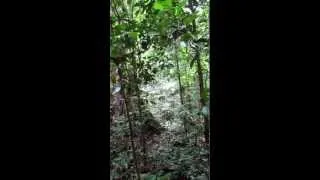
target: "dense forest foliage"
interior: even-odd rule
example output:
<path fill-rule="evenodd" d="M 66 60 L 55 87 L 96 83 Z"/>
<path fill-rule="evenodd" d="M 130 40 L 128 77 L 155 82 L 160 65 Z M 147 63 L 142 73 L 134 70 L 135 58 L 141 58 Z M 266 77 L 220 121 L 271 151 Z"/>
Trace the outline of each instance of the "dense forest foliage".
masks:
<path fill-rule="evenodd" d="M 110 129 L 110 179 L 162 180 L 187 179 L 209 179 L 209 32 L 209 0 L 111 0 L 110 4 L 110 30 L 111 34 L 110 39 L 111 50 L 110 59 Z"/>

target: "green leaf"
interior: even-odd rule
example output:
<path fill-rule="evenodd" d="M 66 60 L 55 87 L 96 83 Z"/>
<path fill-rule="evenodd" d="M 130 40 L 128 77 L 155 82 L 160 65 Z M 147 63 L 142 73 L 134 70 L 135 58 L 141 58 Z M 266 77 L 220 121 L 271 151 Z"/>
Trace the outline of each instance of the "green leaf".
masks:
<path fill-rule="evenodd" d="M 176 16 L 179 15 L 179 10 L 177 6 L 174 11 L 174 15 Z"/>
<path fill-rule="evenodd" d="M 195 15 L 189 15 L 191 16 L 187 16 L 187 17 L 183 19 L 183 23 L 186 25 L 190 24 L 190 22 L 191 24 L 193 20 L 196 19 L 197 16 Z"/>
<path fill-rule="evenodd" d="M 137 32 L 132 32 L 128 33 L 129 36 L 130 37 L 135 40 L 137 40 L 139 33 Z"/>
<path fill-rule="evenodd" d="M 158 0 L 154 3 L 153 8 L 161 11 L 166 9 L 170 9 L 172 6 L 172 0 Z"/>
<path fill-rule="evenodd" d="M 173 7 L 172 6 L 172 0 L 162 0 L 164 1 L 160 1 L 164 7 L 169 8 Z"/>
<path fill-rule="evenodd" d="M 177 6 L 176 8 L 175 6 L 175 15 L 177 16 L 181 15 L 182 11 L 183 13 L 183 8 L 181 6 Z"/>
<path fill-rule="evenodd" d="M 112 48 L 111 53 L 111 57 L 117 57 L 120 53 L 120 52 L 119 48 Z"/>
<path fill-rule="evenodd" d="M 120 31 L 125 30 L 126 26 L 124 24 L 120 24 L 114 27 L 116 29 L 114 30 Z"/>
<path fill-rule="evenodd" d="M 162 10 L 165 8 L 162 6 L 163 5 L 157 2 L 155 2 L 153 6 L 154 9 L 158 10 Z"/>
<path fill-rule="evenodd" d="M 189 32 L 186 33 L 181 36 L 181 40 L 184 41 L 188 41 L 193 39 L 195 37 Z"/>

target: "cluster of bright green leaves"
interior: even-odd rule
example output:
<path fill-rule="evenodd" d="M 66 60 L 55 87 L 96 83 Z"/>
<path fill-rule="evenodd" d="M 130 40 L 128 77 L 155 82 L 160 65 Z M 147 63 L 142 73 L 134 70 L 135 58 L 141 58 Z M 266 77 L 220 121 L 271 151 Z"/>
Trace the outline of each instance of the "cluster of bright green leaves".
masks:
<path fill-rule="evenodd" d="M 172 0 L 158 0 L 154 3 L 153 8 L 161 11 L 163 10 L 167 10 L 172 8 Z"/>

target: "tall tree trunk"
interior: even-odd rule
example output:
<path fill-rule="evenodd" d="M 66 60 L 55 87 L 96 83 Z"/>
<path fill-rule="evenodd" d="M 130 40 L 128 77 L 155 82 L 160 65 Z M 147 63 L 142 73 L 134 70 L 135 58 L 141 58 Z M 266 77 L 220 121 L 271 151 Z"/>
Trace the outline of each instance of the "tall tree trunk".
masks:
<path fill-rule="evenodd" d="M 141 109 L 142 102 L 140 93 L 139 84 L 137 82 L 137 66 L 133 54 L 132 56 L 132 63 L 134 70 L 134 82 L 133 82 L 135 86 L 136 94 L 136 95 L 138 99 L 138 106 L 137 104 L 139 115 L 139 120 L 142 124 L 143 123 L 142 114 L 142 107 Z M 140 134 L 140 139 L 142 144 L 143 156 L 143 167 L 146 167 L 147 165 L 147 153 L 146 142 L 145 137 L 143 133 Z M 139 62 L 140 60 L 140 54 L 139 56 Z"/>
<path fill-rule="evenodd" d="M 138 160 L 136 154 L 136 148 L 134 144 L 134 140 L 133 127 L 130 115 L 129 114 L 128 105 L 129 103 L 127 97 L 126 98 L 124 89 L 125 87 L 123 81 L 124 78 L 123 77 L 122 71 L 120 65 L 118 68 L 118 72 L 119 74 L 121 87 L 120 92 L 121 93 L 123 98 L 124 98 L 124 102 L 126 114 L 127 119 L 129 123 L 130 136 L 131 144 L 132 148 L 133 158 L 135 165 L 136 170 L 138 179 L 138 180 L 142 179 L 140 177 L 140 172 Z"/>
<path fill-rule="evenodd" d="M 177 76 L 179 84 L 179 88 L 180 100 L 182 106 L 184 104 L 183 95 L 183 87 L 181 81 L 181 77 L 179 63 L 178 50 L 178 46 L 175 42 L 175 57 L 176 55 L 175 59 L 176 59 Z"/>
<path fill-rule="evenodd" d="M 181 80 L 181 76 L 179 64 L 179 58 L 178 53 L 179 53 L 178 49 L 179 47 L 177 43 L 175 43 L 175 54 L 176 64 L 177 70 L 177 74 L 179 85 L 179 89 L 180 99 L 181 105 L 184 105 L 183 92 L 183 88 Z M 187 118 L 184 117 L 183 122 L 184 122 L 184 126 L 186 137 L 187 137 L 188 132 L 186 124 Z"/>
<path fill-rule="evenodd" d="M 202 108 L 206 105 L 205 98 L 204 99 L 205 93 L 203 83 L 203 75 L 201 66 L 200 57 L 197 60 L 197 69 L 199 81 L 200 95 L 201 108 Z M 204 118 L 204 134 L 206 143 L 209 144 L 209 120 L 207 115 L 205 115 Z"/>
<path fill-rule="evenodd" d="M 205 101 L 205 92 L 203 79 L 203 75 L 200 58 L 200 52 L 199 48 L 196 48 L 196 58 L 198 78 L 200 91 L 200 97 L 201 109 L 205 106 L 206 102 Z M 209 144 L 209 121 L 208 116 L 204 116 L 204 135 L 206 144 Z M 194 14 L 195 10 L 193 4 L 193 0 L 189 0 L 189 7 Z M 196 24 L 195 20 L 193 20 L 192 25 L 192 31 L 195 35 L 196 31 Z"/>

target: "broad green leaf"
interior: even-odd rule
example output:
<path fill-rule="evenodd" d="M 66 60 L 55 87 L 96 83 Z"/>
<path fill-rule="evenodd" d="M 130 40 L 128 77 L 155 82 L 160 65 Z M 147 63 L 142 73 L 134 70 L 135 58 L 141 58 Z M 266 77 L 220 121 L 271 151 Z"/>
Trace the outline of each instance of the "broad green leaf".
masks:
<path fill-rule="evenodd" d="M 194 39 L 193 35 L 189 32 L 186 32 L 188 33 L 184 33 L 181 37 L 181 40 L 184 41 L 188 41 Z"/>
<path fill-rule="evenodd" d="M 158 0 L 154 3 L 153 8 L 162 11 L 160 10 L 169 9 L 172 7 L 172 0 Z"/>
<path fill-rule="evenodd" d="M 164 1 L 160 1 L 165 8 L 171 8 L 172 6 L 172 0 L 162 0 Z"/>
<path fill-rule="evenodd" d="M 119 48 L 114 47 L 113 49 L 112 47 L 111 53 L 111 57 L 117 57 L 120 53 L 120 52 Z"/>
<path fill-rule="evenodd" d="M 162 6 L 163 5 L 157 2 L 155 2 L 153 6 L 153 8 L 158 10 L 162 10 L 165 8 Z"/>
<path fill-rule="evenodd" d="M 137 40 L 139 33 L 137 32 L 132 32 L 128 33 L 129 36 L 130 37 L 135 40 Z"/>
<path fill-rule="evenodd" d="M 120 24 L 114 27 L 116 29 L 114 30 L 120 31 L 125 30 L 125 25 L 124 24 Z"/>
<path fill-rule="evenodd" d="M 176 7 L 175 8 L 175 16 L 177 16 L 181 15 L 181 14 L 183 11 L 182 7 L 178 6 Z"/>
<path fill-rule="evenodd" d="M 186 25 L 190 24 L 190 22 L 191 24 L 193 20 L 197 18 L 197 16 L 195 15 L 189 15 L 191 16 L 187 16 L 187 17 L 183 19 L 183 23 Z"/>
<path fill-rule="evenodd" d="M 179 10 L 177 6 L 174 11 L 175 16 L 179 15 Z"/>

